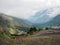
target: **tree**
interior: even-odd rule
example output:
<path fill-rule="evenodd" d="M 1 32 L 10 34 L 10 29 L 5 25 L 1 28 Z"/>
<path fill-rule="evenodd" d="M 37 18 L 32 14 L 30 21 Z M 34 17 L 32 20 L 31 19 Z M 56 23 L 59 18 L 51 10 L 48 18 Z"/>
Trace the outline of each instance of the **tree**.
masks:
<path fill-rule="evenodd" d="M 46 27 L 45 30 L 48 30 L 50 28 Z"/>
<path fill-rule="evenodd" d="M 37 31 L 36 27 L 31 27 L 29 31 L 26 33 L 30 34 L 34 34 L 32 33 Z"/>
<path fill-rule="evenodd" d="M 33 27 L 33 31 L 37 31 L 36 27 Z"/>
<path fill-rule="evenodd" d="M 44 30 L 41 28 L 39 28 L 39 31 Z"/>

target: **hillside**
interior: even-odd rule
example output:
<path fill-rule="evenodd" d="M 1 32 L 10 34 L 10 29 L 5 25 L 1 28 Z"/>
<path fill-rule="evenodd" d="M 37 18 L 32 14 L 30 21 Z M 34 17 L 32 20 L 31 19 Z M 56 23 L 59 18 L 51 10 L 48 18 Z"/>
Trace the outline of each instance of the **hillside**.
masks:
<path fill-rule="evenodd" d="M 33 26 L 40 27 L 46 27 L 50 26 L 48 27 L 55 26 L 60 26 L 60 22 L 59 18 L 60 20 L 60 15 L 58 15 L 49 21 L 45 23 L 42 24 L 38 23 L 40 24 L 36 24 Z"/>
<path fill-rule="evenodd" d="M 6 15 L 7 14 L 0 13 L 0 33 L 10 34 L 14 34 L 19 35 L 20 34 L 25 32 L 26 31 L 28 31 L 31 26 L 22 21 L 22 19 L 18 19 L 18 18 Z M 24 32 L 23 32 L 23 31 L 24 31 Z"/>
<path fill-rule="evenodd" d="M 52 18 L 54 19 L 49 22 L 51 26 L 60 26 L 60 14 L 54 18 Z"/>
<path fill-rule="evenodd" d="M 34 24 L 39 24 L 37 23 L 42 24 L 48 22 L 52 19 L 59 14 L 60 14 L 60 7 L 54 7 L 50 8 L 44 8 L 35 13 L 34 15 L 29 18 L 29 22 L 30 21 Z"/>
<path fill-rule="evenodd" d="M 30 36 L 30 35 L 25 37 L 23 36 L 22 38 L 21 36 L 17 36 L 18 35 L 22 33 L 25 33 L 26 30 L 25 30 L 27 28 L 27 31 L 31 26 L 25 23 L 25 21 L 22 20 L 22 19 L 18 19 L 19 18 L 11 17 L 11 16 L 8 16 L 4 14 L 0 14 L 0 36 L 1 38 L 0 38 L 0 45 L 60 45 L 60 29 L 59 30 L 43 30 L 38 32 L 39 32 L 33 35 Z M 50 21 L 48 24 L 46 22 L 46 25 L 50 24 L 50 23 L 57 23 L 55 22 L 56 20 L 60 19 L 60 15 L 56 16 L 55 18 L 53 18 L 53 20 Z M 9 38 L 8 36 L 11 36 L 7 34 L 15 34 L 16 36 L 12 38 Z M 9 38 L 10 40 L 6 40 L 4 39 L 5 37 L 6 39 Z M 5 35 L 6 33 L 7 35 Z M 4 38 L 1 37 L 4 37 Z M 56 35 L 56 34 L 58 34 Z M 59 22 L 59 21 L 58 21 Z M 40 25 L 39 25 L 40 26 Z M 4 35 L 3 35 L 4 34 Z M 7 36 L 8 35 L 8 36 Z"/>

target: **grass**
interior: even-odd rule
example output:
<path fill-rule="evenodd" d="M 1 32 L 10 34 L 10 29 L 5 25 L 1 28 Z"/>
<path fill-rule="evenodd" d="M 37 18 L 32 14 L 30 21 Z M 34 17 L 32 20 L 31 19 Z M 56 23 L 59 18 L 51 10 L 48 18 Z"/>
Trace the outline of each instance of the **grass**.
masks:
<path fill-rule="evenodd" d="M 24 38 L 19 37 L 13 38 L 15 39 L 5 40 L 3 42 L 3 44 L 0 40 L 0 44 L 13 45 L 60 45 L 60 36 L 42 36 L 38 37 L 22 37 Z M 5 41 L 5 44 L 4 42 Z"/>
<path fill-rule="evenodd" d="M 60 36 L 56 37 L 57 36 L 42 36 L 40 37 L 31 37 L 21 38 L 17 38 L 16 40 L 16 38 L 12 40 L 14 42 L 10 45 L 14 44 L 12 45 L 60 45 Z"/>
<path fill-rule="evenodd" d="M 0 32 L 0 40 L 2 38 L 3 39 L 10 40 L 12 36 L 10 34 L 6 35 L 7 34 L 1 34 Z"/>
<path fill-rule="evenodd" d="M 12 37 L 9 35 L 4 35 L 0 33 L 0 38 L 2 38 L 5 38 L 6 40 L 3 39 L 3 42 L 1 42 L 1 39 L 0 40 L 0 45 L 5 45 L 3 44 L 8 45 L 60 45 L 60 36 L 59 35 L 57 36 L 42 36 L 38 37 L 40 36 L 36 37 L 27 36 L 29 37 L 23 37 L 23 38 L 19 36 L 16 36 L 14 39 L 9 37 Z"/>

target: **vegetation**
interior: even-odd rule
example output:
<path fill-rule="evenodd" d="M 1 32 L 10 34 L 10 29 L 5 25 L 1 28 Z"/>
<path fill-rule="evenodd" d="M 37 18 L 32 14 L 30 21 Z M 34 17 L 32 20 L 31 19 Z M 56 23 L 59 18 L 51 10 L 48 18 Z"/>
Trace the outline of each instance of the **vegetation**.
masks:
<path fill-rule="evenodd" d="M 43 30 L 43 28 L 38 28 L 38 32 L 39 31 Z"/>
<path fill-rule="evenodd" d="M 37 31 L 36 27 L 31 27 L 29 31 L 26 33 L 32 35 L 34 31 L 35 33 Z"/>
<path fill-rule="evenodd" d="M 49 30 L 48 26 L 47 28 L 46 26 L 45 30 Z"/>
<path fill-rule="evenodd" d="M 0 39 L 4 39 L 9 40 L 13 37 L 9 34 L 5 35 L 7 34 L 2 34 L 0 31 Z"/>
<path fill-rule="evenodd" d="M 60 45 L 60 37 L 58 36 L 42 36 L 40 37 L 25 37 L 27 38 L 23 37 L 25 38 L 20 38 L 18 37 L 12 40 L 12 39 L 9 41 L 5 41 L 7 40 L 3 41 L 3 44 L 0 40 L 0 44 L 2 45 L 2 44 L 6 45 L 4 44 L 9 45 L 7 44 L 11 45 Z M 7 42 L 8 42 L 9 43 L 7 43 Z"/>
<path fill-rule="evenodd" d="M 9 17 L 9 16 L 2 16 L 2 15 L 0 16 L 0 45 L 60 45 L 60 35 L 57 35 L 57 36 L 55 35 L 55 36 L 53 36 L 51 35 L 51 36 L 40 36 L 39 35 L 34 37 L 32 35 L 36 34 L 38 32 L 40 31 L 43 30 L 42 28 L 36 28 L 36 27 L 32 27 L 30 28 L 31 27 L 23 22 L 22 22 L 22 20 L 15 18 L 15 17 L 13 18 L 13 17 Z M 26 31 L 29 36 L 26 36 L 26 37 L 23 36 L 24 34 L 26 35 Z M 47 27 L 44 29 L 44 31 L 46 30 L 49 30 L 49 28 Z M 8 18 L 7 17 L 8 17 Z M 30 28 L 30 29 L 29 28 Z M 28 30 L 28 31 L 27 31 Z M 44 33 L 44 32 L 43 33 Z M 18 35 L 18 36 L 17 35 Z M 22 36 L 21 36 L 22 35 Z"/>
<path fill-rule="evenodd" d="M 26 33 L 31 35 L 36 33 L 44 29 L 41 28 L 31 27 L 29 31 Z"/>

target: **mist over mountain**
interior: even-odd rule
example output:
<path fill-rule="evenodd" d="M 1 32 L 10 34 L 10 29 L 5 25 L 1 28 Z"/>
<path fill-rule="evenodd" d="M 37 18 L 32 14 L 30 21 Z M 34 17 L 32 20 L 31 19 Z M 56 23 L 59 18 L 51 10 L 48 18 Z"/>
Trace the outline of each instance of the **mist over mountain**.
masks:
<path fill-rule="evenodd" d="M 6 15 L 7 14 L 0 13 L 0 26 L 2 29 L 0 31 L 2 31 L 3 33 L 4 29 L 9 31 L 11 33 L 12 31 L 12 34 L 19 33 L 22 31 L 26 31 L 26 33 L 29 29 L 29 28 L 34 26 L 35 27 L 41 27 L 54 26 L 60 26 L 60 19 L 59 21 L 60 17 L 60 13 L 59 10 L 60 12 L 60 7 L 54 7 L 56 8 L 52 8 L 44 9 L 38 12 L 33 16 L 32 16 L 28 19 L 23 19 L 19 18 Z"/>
<path fill-rule="evenodd" d="M 38 23 L 42 24 L 48 22 L 53 19 L 53 18 L 59 14 L 60 14 L 60 7 L 55 7 L 51 8 L 43 9 L 42 10 L 38 12 L 33 16 L 30 17 L 29 20 L 30 21 L 33 23 L 38 24 Z"/>
<path fill-rule="evenodd" d="M 48 22 L 41 24 L 36 24 L 33 26 L 38 27 L 49 27 L 56 26 L 60 26 L 60 14 L 58 15 Z"/>

